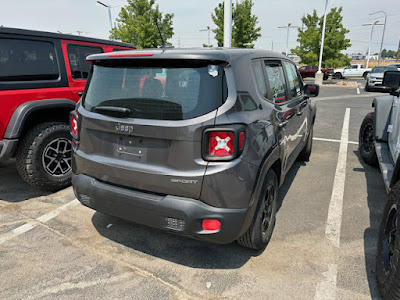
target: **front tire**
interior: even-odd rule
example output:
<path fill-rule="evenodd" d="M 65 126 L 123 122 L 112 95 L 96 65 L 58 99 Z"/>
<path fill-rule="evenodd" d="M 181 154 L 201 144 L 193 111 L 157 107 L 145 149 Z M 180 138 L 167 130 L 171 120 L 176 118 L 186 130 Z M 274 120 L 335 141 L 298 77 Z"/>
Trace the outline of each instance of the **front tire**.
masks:
<path fill-rule="evenodd" d="M 33 186 L 43 190 L 56 191 L 66 187 L 70 185 L 71 175 L 71 157 L 72 153 L 71 142 L 71 138 L 68 125 L 60 122 L 48 122 L 37 125 L 30 130 L 22 137 L 16 152 L 16 164 L 18 172 L 24 181 Z"/>
<path fill-rule="evenodd" d="M 382 220 L 380 225 L 377 251 L 376 274 L 378 284 L 382 297 L 386 300 L 399 299 L 397 295 L 400 295 L 400 283 L 399 240 L 398 215 L 397 207 L 400 200 L 400 182 L 397 182 L 389 192 L 387 202 L 384 209 Z"/>
<path fill-rule="evenodd" d="M 374 137 L 374 130 L 373 126 L 374 114 L 372 111 L 371 113 L 367 114 L 362 123 L 359 134 L 359 151 L 364 162 L 372 166 L 378 166 L 378 160 L 376 154 L 374 142 L 375 138 Z"/>
<path fill-rule="evenodd" d="M 335 79 L 341 79 L 342 77 L 341 73 L 335 73 L 334 76 Z"/>
<path fill-rule="evenodd" d="M 267 173 L 257 209 L 251 225 L 245 234 L 237 240 L 240 245 L 257 250 L 261 250 L 265 248 L 271 239 L 275 223 L 277 207 L 278 183 L 277 177 L 274 171 L 271 168 Z"/>

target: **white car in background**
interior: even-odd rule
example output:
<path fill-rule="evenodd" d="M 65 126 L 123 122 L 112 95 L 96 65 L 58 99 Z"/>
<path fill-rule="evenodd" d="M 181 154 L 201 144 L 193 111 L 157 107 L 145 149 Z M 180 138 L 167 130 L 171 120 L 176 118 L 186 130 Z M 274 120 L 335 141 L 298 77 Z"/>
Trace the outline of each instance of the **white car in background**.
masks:
<path fill-rule="evenodd" d="M 388 88 L 383 85 L 383 81 L 384 73 L 387 71 L 397 71 L 397 67 L 393 65 L 389 65 L 391 66 L 375 66 L 371 71 L 367 79 L 367 81 L 364 89 L 366 92 L 378 89 L 383 90 L 387 90 Z"/>

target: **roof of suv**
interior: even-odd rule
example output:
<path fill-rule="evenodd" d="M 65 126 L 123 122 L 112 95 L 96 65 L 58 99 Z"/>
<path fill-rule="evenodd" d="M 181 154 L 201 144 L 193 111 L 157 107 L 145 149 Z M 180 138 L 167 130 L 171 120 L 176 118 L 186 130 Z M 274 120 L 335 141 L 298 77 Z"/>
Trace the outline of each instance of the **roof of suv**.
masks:
<path fill-rule="evenodd" d="M 131 47 L 129 48 L 136 47 L 132 44 L 115 41 L 100 39 L 88 37 L 65 34 L 40 31 L 23 29 L 4 27 L 0 27 L 0 34 L 9 34 L 29 36 L 42 37 L 54 38 L 68 40 L 80 41 L 112 45 L 126 47 Z"/>
<path fill-rule="evenodd" d="M 213 60 L 220 61 L 231 62 L 245 57 L 256 58 L 266 57 L 271 58 L 287 58 L 283 55 L 272 51 L 250 49 L 236 48 L 163 48 L 161 49 L 128 50 L 111 53 L 94 54 L 87 57 L 88 60 L 118 59 L 141 58 L 173 59 Z"/>

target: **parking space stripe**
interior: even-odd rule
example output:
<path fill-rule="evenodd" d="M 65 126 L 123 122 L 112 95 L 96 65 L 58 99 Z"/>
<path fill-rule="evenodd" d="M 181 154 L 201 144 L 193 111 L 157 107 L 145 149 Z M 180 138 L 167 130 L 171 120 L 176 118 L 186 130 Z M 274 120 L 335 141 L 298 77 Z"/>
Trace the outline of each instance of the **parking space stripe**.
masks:
<path fill-rule="evenodd" d="M 340 245 L 340 238 L 342 219 L 344 191 L 345 185 L 348 142 L 350 115 L 350 108 L 346 108 L 343 124 L 339 149 L 338 160 L 334 179 L 332 192 L 329 207 L 326 227 L 325 232 L 325 236 L 332 244 L 337 249 Z M 323 274 L 325 278 L 317 285 L 316 292 L 314 298 L 316 300 L 324 300 L 329 299 L 334 300 L 336 297 L 336 291 L 338 267 L 336 260 L 333 255 L 332 263 L 328 265 L 328 271 Z"/>
<path fill-rule="evenodd" d="M 360 90 L 357 86 L 357 94 L 360 94 Z"/>
<path fill-rule="evenodd" d="M 29 231 L 36 227 L 37 225 L 33 223 L 26 223 L 0 236 L 0 245 L 4 244 L 6 242 L 11 239 Z M 37 222 L 44 223 L 54 218 L 69 207 L 77 204 L 80 202 L 76 199 L 73 200 L 59 207 L 54 210 L 35 219 Z"/>
<path fill-rule="evenodd" d="M 350 108 L 346 108 L 341 137 L 338 160 L 333 184 L 333 188 L 329 207 L 328 214 L 327 223 L 325 233 L 326 238 L 332 242 L 335 247 L 339 247 L 340 243 L 340 234 L 342 219 L 342 213 L 344 190 L 345 185 L 346 169 L 347 154 L 348 144 L 349 126 L 350 116 Z"/>
<path fill-rule="evenodd" d="M 332 142 L 339 143 L 341 142 L 341 140 L 331 139 L 320 138 L 314 137 L 313 140 L 320 141 Z M 352 144 L 356 145 L 360 144 L 358 142 L 350 141 L 348 141 L 348 144 Z"/>

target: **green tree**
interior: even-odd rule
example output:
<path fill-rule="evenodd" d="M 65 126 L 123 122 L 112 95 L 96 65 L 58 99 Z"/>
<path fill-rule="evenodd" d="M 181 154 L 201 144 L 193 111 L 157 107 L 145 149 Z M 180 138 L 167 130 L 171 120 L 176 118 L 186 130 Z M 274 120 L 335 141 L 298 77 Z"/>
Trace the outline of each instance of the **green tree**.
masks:
<path fill-rule="evenodd" d="M 255 15 L 252 15 L 252 9 L 254 5 L 253 0 L 244 0 L 241 2 L 237 2 L 236 5 L 232 4 L 232 47 L 249 48 L 253 48 L 254 46 L 253 42 L 257 40 L 260 36 L 261 27 L 257 27 L 258 19 Z M 212 14 L 212 19 L 216 26 L 217 27 L 213 31 L 219 47 L 223 47 L 224 27 L 224 2 L 221 2 L 214 10 L 214 14 Z"/>
<path fill-rule="evenodd" d="M 325 67 L 336 67 L 345 66 L 350 64 L 350 59 L 344 54 L 340 52 L 351 46 L 350 40 L 346 38 L 346 34 L 350 31 L 343 27 L 342 21 L 343 17 L 341 15 L 342 7 L 338 8 L 332 8 L 330 12 L 327 14 L 325 35 L 322 66 Z M 318 65 L 322 33 L 323 17 L 318 17 L 315 9 L 312 15 L 308 14 L 302 20 L 305 26 L 306 30 L 298 29 L 298 37 L 297 41 L 301 43 L 297 47 L 291 51 L 297 54 L 301 59 L 302 63 L 309 65 Z"/>
<path fill-rule="evenodd" d="M 117 19 L 117 27 L 112 29 L 110 32 L 111 33 L 110 38 L 133 44 L 138 48 L 155 48 L 163 44 L 162 43 L 159 33 L 157 29 L 155 20 L 157 20 L 162 35 L 165 42 L 173 36 L 173 28 L 172 26 L 174 14 L 165 14 L 164 17 L 162 12 L 160 12 L 158 4 L 155 6 L 155 0 L 127 0 L 128 4 L 122 8 Z"/>
<path fill-rule="evenodd" d="M 396 51 L 391 50 L 383 49 L 381 55 L 382 58 L 392 58 L 396 57 L 397 53 Z"/>

